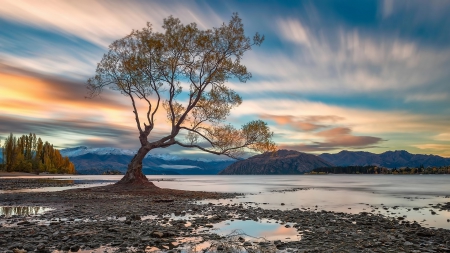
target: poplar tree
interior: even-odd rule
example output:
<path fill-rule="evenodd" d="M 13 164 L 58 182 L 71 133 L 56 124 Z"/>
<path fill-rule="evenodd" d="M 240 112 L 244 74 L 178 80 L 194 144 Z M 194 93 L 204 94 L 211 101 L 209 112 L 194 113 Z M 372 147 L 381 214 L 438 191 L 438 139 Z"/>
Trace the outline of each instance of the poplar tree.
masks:
<path fill-rule="evenodd" d="M 67 157 L 62 157 L 59 151 L 53 147 L 53 145 L 47 142 L 44 143 L 41 138 L 37 138 L 35 134 L 31 133 L 28 135 L 23 135 L 17 139 L 12 133 L 6 138 L 3 148 L 3 167 L 9 172 L 15 171 L 26 172 L 33 172 L 37 173 L 42 172 L 75 174 L 75 167 Z"/>

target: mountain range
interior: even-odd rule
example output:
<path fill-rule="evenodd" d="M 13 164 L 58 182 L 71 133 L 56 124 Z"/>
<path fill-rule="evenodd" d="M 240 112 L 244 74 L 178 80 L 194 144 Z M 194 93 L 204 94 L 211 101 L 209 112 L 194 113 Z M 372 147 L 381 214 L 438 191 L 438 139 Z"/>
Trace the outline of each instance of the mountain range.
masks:
<path fill-rule="evenodd" d="M 450 159 L 435 155 L 412 154 L 404 150 L 388 151 L 380 154 L 376 154 L 368 152 L 359 151 L 355 152 L 345 150 L 335 154 L 326 153 L 319 155 L 319 157 L 337 166 L 358 166 L 375 165 L 388 168 L 411 167 L 418 167 L 422 165 L 425 167 L 432 166 L 446 166 L 450 165 Z"/>
<path fill-rule="evenodd" d="M 128 165 L 136 152 L 129 150 L 114 148 L 88 148 L 83 146 L 81 147 L 65 149 L 60 150 L 61 155 L 69 157 L 74 164 L 76 169 L 79 174 L 101 174 L 108 170 L 117 170 L 125 174 Z M 143 173 L 149 175 L 183 175 L 216 174 L 235 161 L 233 160 L 210 160 L 202 159 L 192 160 L 168 154 L 148 154 L 143 162 Z"/>
<path fill-rule="evenodd" d="M 331 167 L 334 165 L 315 155 L 300 152 L 291 150 L 278 150 L 276 153 L 269 152 L 262 154 L 253 156 L 245 160 L 238 161 L 230 165 L 218 174 L 225 175 L 237 175 L 235 174 L 244 175 L 263 175 L 286 174 L 302 174 L 310 171 L 316 168 L 327 167 Z"/>
<path fill-rule="evenodd" d="M 328 166 L 356 166 L 375 165 L 390 168 L 429 166 L 446 166 L 450 165 L 450 159 L 435 155 L 412 154 L 404 150 L 394 151 L 389 151 L 379 154 L 361 151 L 354 152 L 345 150 L 335 154 L 324 153 L 318 156 L 294 151 L 280 151 L 277 158 L 268 158 L 261 155 L 257 155 L 241 161 L 229 160 L 188 159 L 170 154 L 148 154 L 143 162 L 143 170 L 145 174 L 163 175 L 161 174 L 182 175 L 218 174 L 222 170 L 230 166 L 228 170 L 221 174 L 225 174 L 232 170 L 236 170 L 235 174 L 240 174 L 237 165 L 241 164 L 253 170 L 250 174 L 292 174 L 295 170 L 299 173 L 308 172 L 319 165 Z M 103 148 L 90 148 L 82 146 L 83 147 L 69 148 L 60 150 L 61 156 L 68 156 L 75 165 L 77 171 L 81 174 L 101 174 L 108 170 L 118 170 L 124 173 L 128 164 L 133 157 L 136 151 L 109 147 Z M 2 162 L 2 154 L 0 151 L 0 162 Z M 276 172 L 270 172 L 276 168 Z M 314 158 L 320 158 L 318 161 Z M 257 166 L 263 166 L 258 169 Z"/>

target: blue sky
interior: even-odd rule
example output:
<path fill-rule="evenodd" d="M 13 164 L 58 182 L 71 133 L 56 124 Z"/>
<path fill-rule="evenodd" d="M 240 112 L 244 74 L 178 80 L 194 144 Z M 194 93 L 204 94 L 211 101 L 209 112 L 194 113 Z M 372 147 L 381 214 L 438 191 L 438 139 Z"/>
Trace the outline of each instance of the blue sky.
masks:
<path fill-rule="evenodd" d="M 0 7 L 0 138 L 11 132 L 18 134 L 34 132 L 61 148 L 82 145 L 97 147 L 109 146 L 134 149 L 138 146 L 137 135 L 128 99 L 110 91 L 95 100 L 85 100 L 85 81 L 94 74 L 96 66 L 110 43 L 124 36 L 133 29 L 140 29 L 149 21 L 160 32 L 163 18 L 173 15 L 185 23 L 196 22 L 200 28 L 207 29 L 228 21 L 233 12 L 238 12 L 249 36 L 257 32 L 265 35 L 265 43 L 244 55 L 244 62 L 254 77 L 244 85 L 232 79 L 228 84 L 243 97 L 245 103 L 231 112 L 230 122 L 237 126 L 251 119 L 261 118 L 269 123 L 279 147 L 314 153 L 362 150 L 380 153 L 384 151 L 404 149 L 412 152 L 450 156 L 450 70 L 450 1 L 440 1 L 344 1 L 340 0 L 306 1 L 15 1 L 5 0 Z M 199 156 L 198 152 L 174 147 L 157 152 Z M 155 130 L 154 137 L 163 134 L 168 128 L 162 124 Z"/>

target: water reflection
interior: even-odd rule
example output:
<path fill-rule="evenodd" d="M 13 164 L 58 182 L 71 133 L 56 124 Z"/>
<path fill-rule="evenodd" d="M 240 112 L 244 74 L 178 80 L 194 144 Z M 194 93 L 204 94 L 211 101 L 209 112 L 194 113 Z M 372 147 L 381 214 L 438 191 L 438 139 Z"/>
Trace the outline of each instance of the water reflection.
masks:
<path fill-rule="evenodd" d="M 42 214 L 50 210 L 53 210 L 50 208 L 37 206 L 33 207 L 27 206 L 1 206 L 0 209 L 0 215 L 3 215 L 7 217 L 10 217 L 14 215 L 23 216 L 37 215 Z"/>
<path fill-rule="evenodd" d="M 229 220 L 214 224 L 213 232 L 223 236 L 231 234 L 236 231 L 246 236 L 248 240 L 253 240 L 261 238 L 268 240 L 297 241 L 301 238 L 297 230 L 293 228 L 291 223 L 283 224 L 277 223 L 277 220 L 266 219 L 262 219 L 258 221 L 250 220 Z"/>

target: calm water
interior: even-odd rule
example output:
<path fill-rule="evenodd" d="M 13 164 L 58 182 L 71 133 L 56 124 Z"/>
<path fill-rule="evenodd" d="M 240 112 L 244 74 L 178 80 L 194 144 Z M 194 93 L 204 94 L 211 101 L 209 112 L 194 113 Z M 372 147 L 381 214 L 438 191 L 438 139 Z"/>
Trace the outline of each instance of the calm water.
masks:
<path fill-rule="evenodd" d="M 269 209 L 282 209 L 303 208 L 307 210 L 324 210 L 354 213 L 358 213 L 362 211 L 377 213 L 393 217 L 406 216 L 406 220 L 418 222 L 424 226 L 450 229 L 450 222 L 446 221 L 450 218 L 450 212 L 432 208 L 430 204 L 434 205 L 438 203 L 450 202 L 450 175 L 313 175 L 263 176 L 219 176 L 215 175 L 207 176 L 159 176 L 147 176 L 152 181 L 159 187 L 185 190 L 246 193 L 245 197 L 239 198 L 232 203 L 247 201 L 247 205 L 258 206 Z M 122 176 L 58 176 L 59 179 L 83 180 L 98 185 L 100 181 L 107 183 L 112 183 L 119 180 Z M 64 188 L 54 187 L 31 190 L 32 191 L 40 191 L 59 190 Z M 230 203 L 229 200 L 207 201 L 205 202 L 224 203 Z M 432 209 L 437 215 L 431 214 Z M 87 187 L 87 185 L 80 185 L 80 187 Z"/>

